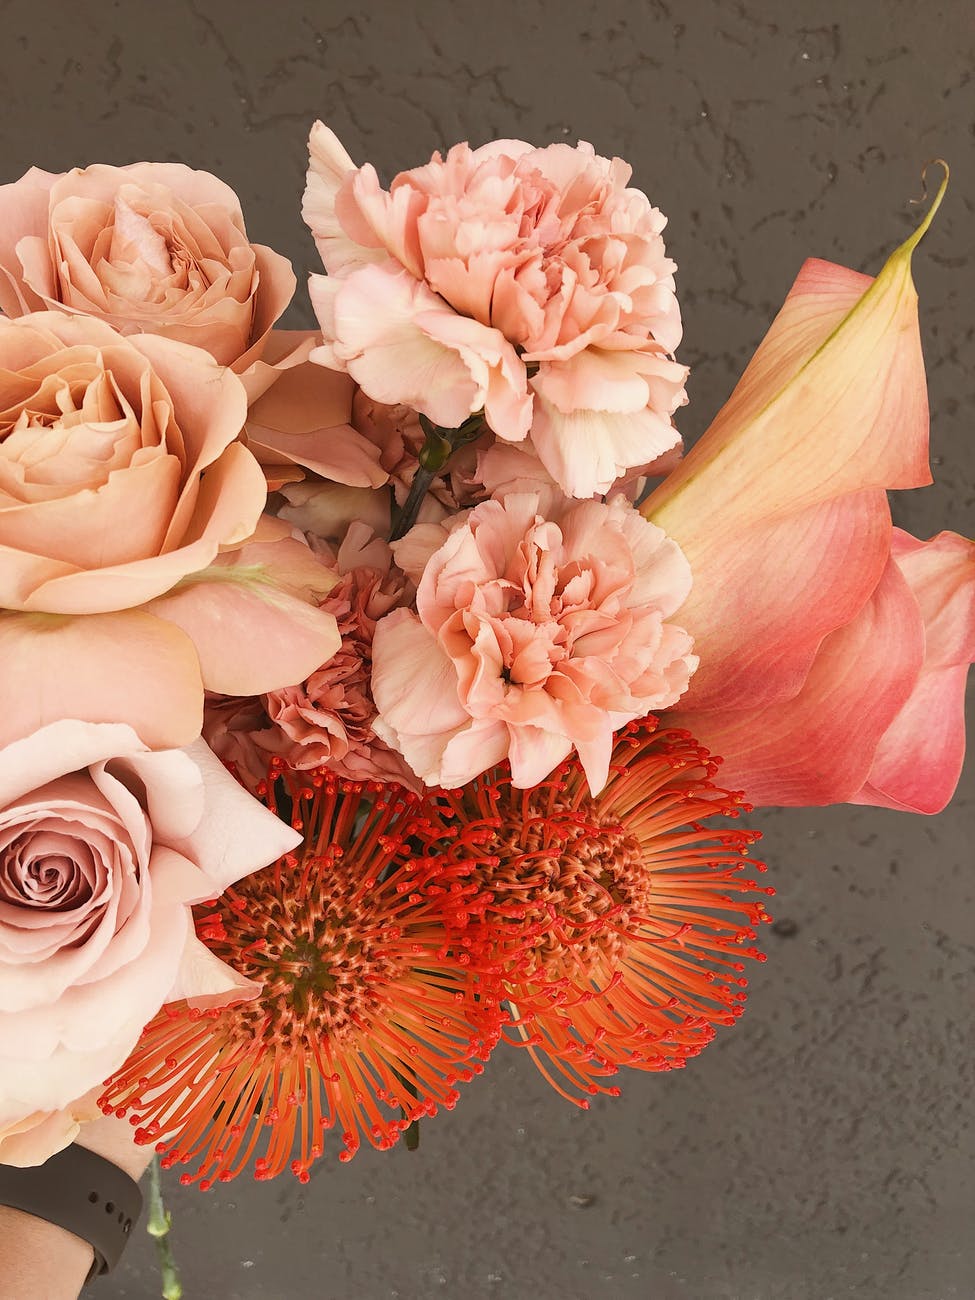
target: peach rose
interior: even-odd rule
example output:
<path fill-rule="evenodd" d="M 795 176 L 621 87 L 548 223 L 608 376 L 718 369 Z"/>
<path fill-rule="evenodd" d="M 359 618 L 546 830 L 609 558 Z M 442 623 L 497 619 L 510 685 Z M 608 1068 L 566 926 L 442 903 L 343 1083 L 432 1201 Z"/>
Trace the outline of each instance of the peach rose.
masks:
<path fill-rule="evenodd" d="M 206 349 L 219 362 L 241 371 L 260 356 L 266 336 L 293 296 L 296 281 L 289 261 L 269 248 L 249 242 L 236 193 L 216 177 L 180 164 L 143 162 L 121 167 L 100 164 L 55 175 L 33 168 L 16 182 L 0 187 L 0 307 L 9 317 L 49 308 L 102 318 L 124 334 L 153 333 Z"/>
<path fill-rule="evenodd" d="M 602 158 L 585 142 L 537 149 L 519 140 L 500 140 L 476 149 L 460 143 L 423 166 L 398 174 L 385 191 L 371 165 L 357 168 L 333 133 L 320 122 L 313 127 L 303 212 L 329 275 L 311 277 L 310 292 L 325 340 L 312 359 L 349 373 L 372 399 L 414 407 L 443 428 L 456 428 L 482 407 L 486 423 L 500 439 L 519 443 L 530 432 L 541 463 L 567 494 L 581 498 L 607 492 L 625 472 L 656 459 L 678 442 L 671 414 L 684 403 L 687 369 L 672 359 L 682 333 L 674 287 L 675 264 L 666 254 L 662 234 L 667 220 L 643 193 L 628 186 L 631 170 L 622 160 Z"/>
<path fill-rule="evenodd" d="M 668 620 L 691 590 L 691 571 L 680 549 L 662 530 L 647 523 L 622 495 L 609 502 L 574 502 L 535 492 L 517 493 L 476 506 L 427 561 L 417 592 L 416 611 L 397 609 L 379 622 L 373 644 L 373 695 L 379 712 L 374 731 L 400 751 L 424 782 L 455 788 L 508 758 L 516 787 L 536 786 L 575 746 L 594 794 L 605 784 L 615 731 L 625 723 L 676 703 L 697 665 L 689 635 Z"/>
<path fill-rule="evenodd" d="M 89 613 L 135 607 L 172 588 L 179 580 L 211 563 L 221 547 L 241 542 L 254 528 L 267 498 L 264 478 L 254 457 L 237 439 L 247 413 L 242 383 L 201 349 L 150 334 L 124 338 L 102 320 L 44 311 L 12 321 L 0 319 L 0 605 L 9 609 L 66 613 Z"/>
<path fill-rule="evenodd" d="M 127 724 L 96 725 L 67 719 L 0 749 L 0 1162 L 22 1165 L 38 1164 L 73 1139 L 86 1110 L 76 1102 L 123 1063 L 145 1024 L 168 999 L 187 998 L 200 1007 L 254 994 L 255 987 L 217 959 L 195 937 L 189 909 L 295 847 L 301 836 L 240 789 L 201 740 L 182 750 L 151 752 Z"/>

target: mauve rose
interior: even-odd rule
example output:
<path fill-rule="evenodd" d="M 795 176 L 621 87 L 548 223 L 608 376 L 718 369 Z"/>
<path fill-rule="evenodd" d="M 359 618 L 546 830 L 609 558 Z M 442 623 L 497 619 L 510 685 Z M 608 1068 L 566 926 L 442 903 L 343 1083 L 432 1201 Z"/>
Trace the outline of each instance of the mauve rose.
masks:
<path fill-rule="evenodd" d="M 253 531 L 266 500 L 266 484 L 256 459 L 237 439 L 247 412 L 243 384 L 202 349 L 149 334 L 124 338 L 102 320 L 43 311 L 14 321 L 0 319 L 0 607 L 52 613 L 91 613 L 139 606 L 212 562 L 220 548 L 239 543 Z"/>
<path fill-rule="evenodd" d="M 374 167 L 356 167 L 333 133 L 320 122 L 313 127 L 303 212 L 329 275 L 311 277 L 310 293 L 325 341 L 311 359 L 348 372 L 374 400 L 411 405 L 441 427 L 456 428 L 482 407 L 487 424 L 500 439 L 519 442 L 529 433 L 548 473 L 570 495 L 581 498 L 607 492 L 625 472 L 656 459 L 678 442 L 671 415 L 685 400 L 686 368 L 672 359 L 682 333 L 673 275 L 661 235 L 667 220 L 641 192 L 628 186 L 631 170 L 622 160 L 598 157 L 587 143 L 536 148 L 518 140 L 500 140 L 474 150 L 464 143 L 393 179 L 388 191 L 381 188 Z"/>
<path fill-rule="evenodd" d="M 397 609 L 379 622 L 373 642 L 372 692 L 379 712 L 373 729 L 402 754 L 426 784 L 457 787 L 508 758 L 515 787 L 536 786 L 575 746 L 594 794 L 605 784 L 615 731 L 625 723 L 676 703 L 697 665 L 689 635 L 667 619 L 679 609 L 691 589 L 691 571 L 679 547 L 661 529 L 650 526 L 621 494 L 609 501 L 569 501 L 552 491 L 513 494 L 475 506 L 427 559 L 417 591 L 416 611 Z M 421 546 L 409 533 L 396 547 L 396 560 L 409 570 Z M 419 524 L 413 532 L 436 542 L 444 526 Z"/>
<path fill-rule="evenodd" d="M 51 307 L 103 319 L 125 334 L 150 332 L 202 347 L 221 363 L 241 371 L 260 356 L 266 335 L 291 300 L 296 282 L 289 261 L 271 249 L 248 241 L 238 198 L 226 184 L 210 174 L 180 164 L 143 162 L 121 167 L 100 164 L 55 175 L 32 167 L 19 181 L 0 187 L 0 307 L 10 317 Z"/>
<path fill-rule="evenodd" d="M 84 1108 L 73 1104 L 123 1063 L 145 1024 L 168 999 L 187 998 L 200 1007 L 252 995 L 256 988 L 214 957 L 195 937 L 189 906 L 219 895 L 224 888 L 294 848 L 301 838 L 237 785 L 201 740 L 182 750 L 150 752 L 130 726 L 66 720 L 0 749 L 0 1162 L 36 1165 L 74 1138 Z"/>

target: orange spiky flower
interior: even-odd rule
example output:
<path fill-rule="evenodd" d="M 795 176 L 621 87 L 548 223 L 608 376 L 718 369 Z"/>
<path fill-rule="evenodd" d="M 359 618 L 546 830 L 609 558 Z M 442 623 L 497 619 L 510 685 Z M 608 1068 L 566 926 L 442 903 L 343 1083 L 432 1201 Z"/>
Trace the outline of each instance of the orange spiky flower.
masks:
<path fill-rule="evenodd" d="M 325 1133 L 337 1125 L 342 1133 L 341 1160 L 351 1159 L 363 1137 L 381 1150 L 394 1144 L 412 1122 L 458 1100 L 457 1083 L 480 1073 L 505 1021 L 499 981 L 491 972 L 445 954 L 446 937 L 440 904 L 444 888 L 463 877 L 468 865 L 417 860 L 411 850 L 419 818 L 417 797 L 397 787 L 350 782 L 325 771 L 290 773 L 275 759 L 264 800 L 305 832 L 304 848 L 236 884 L 212 904 L 197 910 L 197 931 L 216 955 L 263 987 L 257 999 L 206 1011 L 173 1002 L 148 1025 L 125 1066 L 108 1080 L 100 1102 L 105 1113 L 128 1114 L 139 1142 L 155 1141 L 165 1167 L 198 1160 L 196 1172 L 183 1174 L 181 1181 L 207 1187 L 235 1177 L 264 1143 L 254 1166 L 257 1178 L 271 1178 L 287 1167 L 303 1182 L 313 1161 L 323 1153 Z"/>
<path fill-rule="evenodd" d="M 590 795 L 581 764 L 570 758 L 535 790 L 513 789 L 507 767 L 492 770 L 461 789 L 436 794 L 424 850 L 459 862 L 479 858 L 476 888 L 469 876 L 449 884 L 444 910 L 457 946 L 504 971 L 505 995 L 514 1019 L 505 1038 L 528 1048 L 542 1073 L 564 1097 L 586 1106 L 578 1094 L 619 1093 L 599 1081 L 625 1067 L 660 1071 L 682 1066 L 714 1037 L 717 1026 L 733 1024 L 744 1008 L 744 957 L 765 960 L 754 946 L 755 926 L 770 919 L 757 896 L 775 893 L 740 874 L 745 866 L 766 870 L 745 856 L 760 832 L 705 825 L 703 820 L 750 810 L 741 795 L 717 788 L 712 780 L 719 763 L 685 731 L 656 729 L 656 718 L 628 725 L 617 737 L 608 783 L 596 798 Z"/>

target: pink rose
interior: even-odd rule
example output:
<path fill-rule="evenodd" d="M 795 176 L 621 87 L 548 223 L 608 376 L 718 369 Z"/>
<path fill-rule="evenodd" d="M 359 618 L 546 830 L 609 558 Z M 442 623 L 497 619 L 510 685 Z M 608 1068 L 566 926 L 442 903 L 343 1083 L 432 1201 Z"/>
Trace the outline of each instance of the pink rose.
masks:
<path fill-rule="evenodd" d="M 173 163 L 138 163 L 123 167 L 96 165 L 58 175 L 32 168 L 17 182 L 0 187 L 0 307 L 10 317 L 51 307 L 103 319 L 124 334 L 153 333 L 206 349 L 219 363 L 243 370 L 260 356 L 266 335 L 291 300 L 296 282 L 289 261 L 269 248 L 248 242 L 238 198 L 228 186 L 210 174 Z"/>
<path fill-rule="evenodd" d="M 456 788 L 507 757 L 516 787 L 536 786 L 575 746 L 594 793 L 606 782 L 614 731 L 627 722 L 671 705 L 682 695 L 697 664 L 687 633 L 666 620 L 681 606 L 691 588 L 691 572 L 679 548 L 660 528 L 650 527 L 626 500 L 548 503 L 537 493 L 517 493 L 478 505 L 429 559 L 417 591 L 417 613 L 398 609 L 379 622 L 373 645 L 373 694 L 380 714 L 374 730 L 400 751 L 424 782 Z"/>
<path fill-rule="evenodd" d="M 195 937 L 189 909 L 295 847 L 301 836 L 252 799 L 232 780 L 201 740 L 182 750 L 151 752 L 127 724 L 95 725 L 68 719 L 0 749 L 0 1162 L 37 1164 L 72 1140 L 85 1108 L 73 1104 L 123 1063 L 145 1024 L 168 999 L 189 998 L 199 1007 L 254 994 L 255 988 L 218 960 Z"/>
<path fill-rule="evenodd" d="M 225 548 L 209 568 L 151 603 L 147 608 L 160 619 L 181 629 L 192 642 L 202 667 L 203 682 L 208 690 L 228 694 L 254 695 L 299 681 L 337 652 L 340 642 L 335 619 L 320 603 L 336 582 L 335 576 L 314 554 L 303 537 L 284 521 L 263 514 L 253 534 L 238 548 Z"/>
<path fill-rule="evenodd" d="M 237 440 L 247 409 L 242 383 L 201 349 L 148 334 L 125 339 L 101 320 L 44 311 L 15 321 L 0 320 L 0 607 L 55 613 L 87 613 L 137 607 L 211 562 L 221 547 L 241 541 L 253 530 L 267 497 L 264 479 L 256 460 Z"/>
<path fill-rule="evenodd" d="M 356 167 L 332 132 L 317 122 L 310 137 L 310 166 L 303 211 L 329 275 L 312 277 L 310 290 L 325 342 L 312 358 L 350 374 L 376 401 L 411 405 L 442 427 L 454 428 L 479 409 L 498 438 L 518 442 L 529 432 L 545 468 L 569 495 L 584 497 L 606 492 L 621 475 L 660 456 L 678 442 L 671 415 L 685 400 L 686 369 L 671 358 L 682 334 L 673 273 L 661 236 L 666 220 L 640 191 L 627 187 L 632 170 L 621 160 L 600 158 L 587 143 L 535 149 L 521 141 L 498 141 L 474 150 L 464 143 L 397 177 L 385 192 L 371 166 Z"/>

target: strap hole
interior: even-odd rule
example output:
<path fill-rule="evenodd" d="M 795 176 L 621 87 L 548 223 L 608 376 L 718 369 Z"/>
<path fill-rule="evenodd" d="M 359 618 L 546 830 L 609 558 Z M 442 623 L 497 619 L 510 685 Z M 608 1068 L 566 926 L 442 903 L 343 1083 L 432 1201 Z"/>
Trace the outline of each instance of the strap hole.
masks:
<path fill-rule="evenodd" d="M 124 1221 L 125 1215 L 124 1217 L 124 1212 L 120 1211 L 118 1215 L 118 1223 L 121 1225 Z"/>
<path fill-rule="evenodd" d="M 88 1194 L 88 1201 L 93 1204 L 97 1203 L 99 1199 L 98 1192 L 93 1191 Z"/>
<path fill-rule="evenodd" d="M 114 1213 L 115 1207 L 113 1202 L 109 1201 L 105 1203 L 105 1209 L 108 1214 Z"/>
<path fill-rule="evenodd" d="M 130 1231 L 132 1226 L 132 1219 L 126 1219 L 123 1226 L 123 1230 L 127 1235 Z"/>

